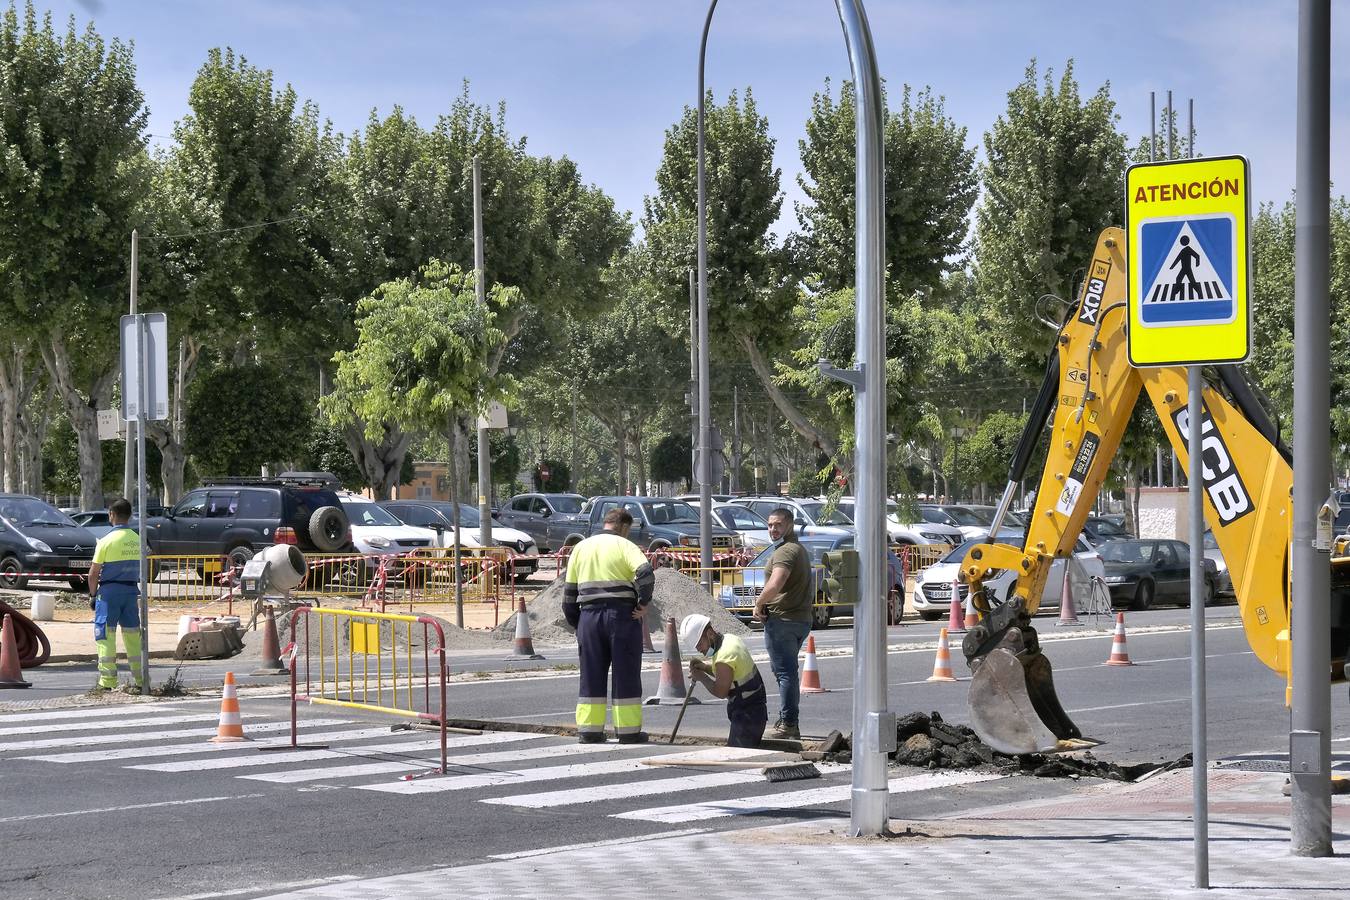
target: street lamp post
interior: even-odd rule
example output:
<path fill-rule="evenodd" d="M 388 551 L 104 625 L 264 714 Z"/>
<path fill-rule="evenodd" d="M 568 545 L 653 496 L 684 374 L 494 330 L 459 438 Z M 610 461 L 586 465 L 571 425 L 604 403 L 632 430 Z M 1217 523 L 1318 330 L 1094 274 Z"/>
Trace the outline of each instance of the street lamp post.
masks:
<path fill-rule="evenodd" d="M 885 436 L 886 426 L 885 323 L 882 285 L 885 265 L 883 233 L 884 192 L 881 88 L 874 47 L 862 0 L 835 0 L 847 47 L 856 94 L 855 268 L 856 284 L 855 368 L 841 371 L 822 363 L 821 372 L 850 384 L 855 392 L 856 476 L 856 546 L 859 554 L 861 602 L 855 611 L 854 656 L 853 758 L 850 831 L 855 836 L 879 834 L 885 829 L 888 809 L 887 755 L 896 745 L 895 715 L 886 709 L 886 552 L 885 503 L 886 469 Z M 705 60 L 709 29 L 718 0 L 711 0 L 703 28 L 698 67 L 697 143 L 697 211 L 699 426 L 702 567 L 711 569 L 711 450 L 708 355 L 705 164 Z"/>

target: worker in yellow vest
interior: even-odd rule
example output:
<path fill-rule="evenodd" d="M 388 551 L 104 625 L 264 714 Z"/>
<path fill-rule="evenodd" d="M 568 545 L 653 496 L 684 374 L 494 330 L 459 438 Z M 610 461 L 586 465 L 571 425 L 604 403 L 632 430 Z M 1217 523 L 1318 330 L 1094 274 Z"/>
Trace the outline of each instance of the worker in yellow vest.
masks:
<path fill-rule="evenodd" d="M 89 591 L 94 600 L 94 634 L 98 655 L 98 680 L 95 690 L 109 690 L 117 687 L 117 657 L 116 634 L 120 625 L 128 663 L 137 693 L 143 688 L 141 661 L 142 648 L 139 611 L 139 585 L 141 558 L 139 534 L 128 526 L 132 507 L 127 499 L 119 498 L 109 506 L 109 520 L 114 528 L 98 540 L 89 574 Z"/>

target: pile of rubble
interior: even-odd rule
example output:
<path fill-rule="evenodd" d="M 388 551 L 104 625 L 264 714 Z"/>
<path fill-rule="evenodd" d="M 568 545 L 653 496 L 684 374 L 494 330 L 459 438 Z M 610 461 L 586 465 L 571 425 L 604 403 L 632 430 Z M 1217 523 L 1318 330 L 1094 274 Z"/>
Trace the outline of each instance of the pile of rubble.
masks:
<path fill-rule="evenodd" d="M 1122 781 L 1133 781 L 1160 768 L 1182 768 L 1191 766 L 1189 755 L 1168 763 L 1116 764 L 1097 759 L 1089 752 L 1013 755 L 1000 753 L 981 741 L 973 730 L 965 726 L 945 722 L 936 711 L 927 714 L 915 711 L 897 719 L 897 750 L 890 755 L 892 765 L 931 769 L 966 769 L 984 766 L 1009 774 L 1024 774 L 1039 777 L 1091 777 Z M 852 759 L 849 738 L 835 731 L 814 748 L 803 752 L 803 757 L 812 760 L 846 763 Z"/>

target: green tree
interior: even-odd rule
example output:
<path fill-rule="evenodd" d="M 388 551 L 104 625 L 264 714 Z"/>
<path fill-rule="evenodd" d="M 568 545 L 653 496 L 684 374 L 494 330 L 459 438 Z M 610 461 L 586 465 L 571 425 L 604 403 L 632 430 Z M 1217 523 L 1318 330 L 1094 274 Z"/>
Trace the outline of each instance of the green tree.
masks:
<path fill-rule="evenodd" d="M 1028 372 L 1041 371 L 1051 338 L 1036 316 L 1040 298 L 1048 294 L 1071 303 L 1079 274 L 1099 232 L 1119 217 L 1126 144 L 1116 125 L 1118 117 L 1106 83 L 1087 99 L 1081 98 L 1070 59 L 1057 83 L 1049 69 L 1041 85 L 1034 59 L 1028 66 L 1023 81 L 1008 94 L 1008 109 L 985 135 L 985 161 L 982 168 L 984 195 L 976 214 L 975 266 L 976 287 L 989 327 L 1003 337 L 1003 352 Z"/>
<path fill-rule="evenodd" d="M 970 211 L 977 194 L 974 148 L 965 146 L 967 131 L 946 116 L 944 100 L 927 87 L 915 95 L 907 84 L 903 87 L 900 109 L 887 112 L 884 125 L 885 206 L 884 229 L 888 279 L 901 294 L 936 289 L 963 249 Z M 844 81 L 836 102 L 827 79 L 825 90 L 814 96 L 805 139 L 799 141 L 803 172 L 797 179 L 809 202 L 795 205 L 803 231 L 797 243 L 801 270 L 818 278 L 825 291 L 854 287 L 855 260 L 856 108 L 853 82 Z"/>
<path fill-rule="evenodd" d="M 682 432 L 672 432 L 661 439 L 651 448 L 651 469 L 652 479 L 657 482 L 673 483 L 683 481 L 692 491 L 692 453 L 690 435 Z"/>
<path fill-rule="evenodd" d="M 0 18 L 0 186 L 0 308 L 12 337 L 29 337 L 39 353 L 77 439 L 82 505 L 101 504 L 102 448 L 97 435 L 96 410 L 109 405 L 117 375 L 117 320 L 121 305 L 107 301 L 125 290 L 127 244 L 147 182 L 145 144 L 146 108 L 136 82 L 131 47 L 115 40 L 107 45 L 92 26 L 77 34 L 72 17 L 63 36 L 55 31 L 49 14 L 39 20 L 30 2 L 21 17 L 13 5 Z M 13 415 L 13 398 L 4 406 Z"/>
<path fill-rule="evenodd" d="M 258 474 L 263 464 L 290 463 L 304 458 L 316 417 L 312 399 L 289 372 L 274 367 L 249 364 L 216 368 L 197 379 L 188 395 L 186 414 L 186 447 L 200 473 L 211 476 L 242 476 Z"/>
<path fill-rule="evenodd" d="M 489 456 L 492 484 L 496 486 L 513 484 L 522 466 L 522 456 L 521 449 L 514 436 L 499 430 L 490 430 L 489 435 Z M 470 469 L 476 473 L 478 460 L 477 444 L 476 440 L 470 443 L 469 452 Z"/>

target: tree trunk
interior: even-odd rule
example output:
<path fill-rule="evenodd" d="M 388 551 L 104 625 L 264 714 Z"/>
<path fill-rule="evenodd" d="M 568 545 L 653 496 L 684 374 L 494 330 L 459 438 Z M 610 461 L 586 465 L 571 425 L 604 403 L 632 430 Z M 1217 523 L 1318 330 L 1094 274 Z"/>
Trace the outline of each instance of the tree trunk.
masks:
<path fill-rule="evenodd" d="M 839 459 L 837 442 L 812 424 L 800 410 L 785 396 L 776 383 L 768 362 L 764 357 L 753 339 L 745 335 L 736 335 L 746 352 L 753 369 L 776 406 L 794 429 L 814 447 L 818 447 L 833 459 Z"/>
<path fill-rule="evenodd" d="M 617 481 L 617 493 L 621 495 L 628 495 L 628 489 L 628 437 L 625 429 L 621 425 L 615 432 L 618 464 Z"/>
<path fill-rule="evenodd" d="M 20 491 L 39 496 L 43 493 L 42 450 L 51 416 L 54 387 L 48 379 L 41 392 L 30 391 L 28 401 L 20 407 L 18 450 L 20 457 Z"/>
<path fill-rule="evenodd" d="M 641 494 L 646 494 L 646 489 L 647 477 L 644 452 L 642 442 L 642 431 L 639 429 L 633 433 L 634 444 L 637 466 L 637 478 L 636 493 Z"/>
<path fill-rule="evenodd" d="M 359 421 L 342 427 L 342 434 L 346 445 L 371 488 L 374 500 L 390 500 L 393 488 L 400 483 L 399 475 L 412 437 L 395 426 L 384 425 L 381 440 L 371 441 L 365 436 L 364 423 Z"/>
<path fill-rule="evenodd" d="M 87 388 L 82 391 L 71 365 L 70 355 L 63 335 L 54 334 L 38 345 L 46 368 L 65 407 L 69 421 L 76 433 L 81 485 L 80 503 L 84 508 L 95 509 L 103 506 L 102 466 L 102 453 L 97 431 L 97 409 L 110 405 L 112 386 L 118 373 L 115 368 L 97 370 L 90 374 Z"/>
<path fill-rule="evenodd" d="M 1139 536 L 1139 510 L 1142 482 L 1139 470 L 1132 468 L 1129 475 L 1129 489 L 1127 497 L 1125 529 L 1130 533 Z"/>

